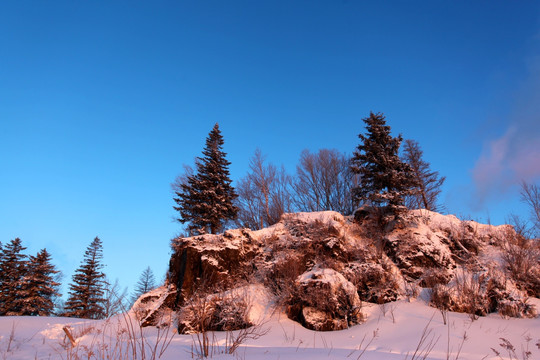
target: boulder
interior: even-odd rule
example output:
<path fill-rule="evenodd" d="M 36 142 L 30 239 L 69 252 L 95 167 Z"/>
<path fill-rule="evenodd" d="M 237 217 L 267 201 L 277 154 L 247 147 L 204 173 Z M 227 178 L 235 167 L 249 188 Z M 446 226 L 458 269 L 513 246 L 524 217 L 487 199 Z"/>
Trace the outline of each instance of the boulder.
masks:
<path fill-rule="evenodd" d="M 136 300 L 130 311 L 140 323 L 142 327 L 152 326 L 156 326 L 165 321 L 164 316 L 174 307 L 174 303 L 176 296 L 176 290 L 174 286 L 161 286 L 142 295 Z"/>
<path fill-rule="evenodd" d="M 325 331 L 340 330 L 359 323 L 363 320 L 363 315 L 361 312 L 361 302 L 358 296 L 355 286 L 342 275 L 333 269 L 315 267 L 315 268 L 299 276 L 296 282 L 296 290 L 290 302 L 289 311 L 289 316 L 295 320 L 300 321 L 306 328 L 319 331 Z"/>

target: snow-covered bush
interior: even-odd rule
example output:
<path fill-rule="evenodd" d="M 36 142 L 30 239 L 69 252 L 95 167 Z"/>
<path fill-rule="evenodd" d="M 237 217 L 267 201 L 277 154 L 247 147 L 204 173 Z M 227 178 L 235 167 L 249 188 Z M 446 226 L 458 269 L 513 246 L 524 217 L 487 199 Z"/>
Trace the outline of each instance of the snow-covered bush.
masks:
<path fill-rule="evenodd" d="M 209 331 L 229 331 L 247 328 L 253 325 L 249 320 L 249 316 L 250 303 L 247 295 L 241 291 L 235 289 L 225 292 L 221 292 L 214 294 L 206 294 L 202 292 L 195 293 L 185 304 L 180 310 L 178 314 L 178 332 L 181 334 L 194 333 L 203 333 Z"/>
<path fill-rule="evenodd" d="M 502 316 L 521 317 L 532 317 L 536 316 L 536 310 L 534 306 L 528 303 L 526 298 L 523 297 L 517 289 L 512 289 L 511 282 L 507 280 L 501 272 L 492 268 L 482 273 L 463 270 L 458 271 L 453 281 L 447 285 L 437 284 L 433 287 L 431 294 L 430 304 L 439 309 L 466 313 L 470 315 L 473 320 L 480 316 L 484 316 L 492 312 L 499 312 Z"/>
<path fill-rule="evenodd" d="M 520 290 L 524 291 L 530 296 L 540 297 L 540 244 L 538 239 L 528 239 L 514 232 L 506 232 L 502 247 L 502 253 L 501 257 L 505 268 Z"/>
<path fill-rule="evenodd" d="M 433 288 L 431 299 L 431 303 L 436 307 L 442 310 L 447 310 L 466 313 L 470 315 L 473 320 L 480 316 L 485 316 L 488 312 L 488 307 L 489 303 L 486 291 L 483 285 L 483 279 L 481 275 L 477 273 L 473 273 L 466 271 L 460 271 L 456 276 L 451 286 L 447 286 L 439 284 Z"/>

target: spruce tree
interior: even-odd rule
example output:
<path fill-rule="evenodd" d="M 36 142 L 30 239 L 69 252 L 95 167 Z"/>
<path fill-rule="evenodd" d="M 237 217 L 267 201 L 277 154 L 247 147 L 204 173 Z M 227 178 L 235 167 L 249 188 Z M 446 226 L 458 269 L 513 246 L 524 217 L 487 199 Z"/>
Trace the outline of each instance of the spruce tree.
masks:
<path fill-rule="evenodd" d="M 392 213 L 397 213 L 403 209 L 404 196 L 411 193 L 416 184 L 409 165 L 401 161 L 398 154 L 402 139 L 401 135 L 393 138 L 390 134 L 390 126 L 386 125 L 385 118 L 381 113 L 375 114 L 371 112 L 369 117 L 363 119 L 366 125 L 367 135 L 359 134 L 361 141 L 356 150 L 351 161 L 351 170 L 355 173 L 360 175 L 360 185 L 352 190 L 356 200 L 369 203 L 378 207 L 384 207 Z"/>
<path fill-rule="evenodd" d="M 104 298 L 105 274 L 100 270 L 104 267 L 101 262 L 102 258 L 102 242 L 97 236 L 88 247 L 85 253 L 83 261 L 81 265 L 76 271 L 72 278 L 73 283 L 69 287 L 68 299 L 65 304 L 64 309 L 64 316 L 83 318 L 98 319 L 103 318 L 105 314 L 103 304 L 105 300 Z"/>
<path fill-rule="evenodd" d="M 230 164 L 226 159 L 226 154 L 222 149 L 224 142 L 217 122 L 205 141 L 206 145 L 203 151 L 203 156 L 196 159 L 196 173 L 186 177 L 186 181 L 181 185 L 174 199 L 178 206 L 174 207 L 180 214 L 178 221 L 187 225 L 187 229 L 190 234 L 219 233 L 222 229 L 225 222 L 229 220 L 233 220 L 237 217 L 238 209 L 234 204 L 237 194 L 232 186 L 228 168 Z"/>
<path fill-rule="evenodd" d="M 153 273 L 150 267 L 147 267 L 142 273 L 137 283 L 136 284 L 134 292 L 132 296 L 132 301 L 133 303 L 142 295 L 152 290 L 156 287 L 155 278 Z"/>
<path fill-rule="evenodd" d="M 17 299 L 17 307 L 20 308 L 20 315 L 41 316 L 48 316 L 52 314 L 54 310 L 54 302 L 55 298 L 60 296 L 58 289 L 60 284 L 55 281 L 59 272 L 51 262 L 51 256 L 46 249 L 42 249 L 36 256 L 30 256 L 26 273 L 22 282 L 21 289 L 22 298 Z"/>
<path fill-rule="evenodd" d="M 0 316 L 7 315 L 21 315 L 21 310 L 20 301 L 24 296 L 21 292 L 23 280 L 25 275 L 27 264 L 27 260 L 26 255 L 20 253 L 26 249 L 18 237 L 6 245 L 3 249 L 0 261 L 0 275 L 2 280 L 0 282 Z"/>
<path fill-rule="evenodd" d="M 438 203 L 438 197 L 441 192 L 441 188 L 446 178 L 440 177 L 438 172 L 430 170 L 430 164 L 422 159 L 423 153 L 417 141 L 406 139 L 404 145 L 403 159 L 412 168 L 412 173 L 416 181 L 417 185 L 414 193 L 406 197 L 406 202 L 407 207 L 417 209 L 423 208 L 432 211 L 439 211 L 441 207 Z"/>

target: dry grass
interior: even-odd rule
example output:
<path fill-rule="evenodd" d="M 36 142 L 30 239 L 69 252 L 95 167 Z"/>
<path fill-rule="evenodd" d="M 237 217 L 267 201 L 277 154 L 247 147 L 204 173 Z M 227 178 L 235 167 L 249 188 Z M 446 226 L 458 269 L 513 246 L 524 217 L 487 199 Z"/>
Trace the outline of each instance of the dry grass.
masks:
<path fill-rule="evenodd" d="M 255 340 L 266 334 L 270 330 L 264 328 L 264 322 L 261 318 L 254 324 L 249 318 L 249 312 L 252 306 L 248 293 L 245 289 L 240 288 L 210 294 L 206 291 L 196 292 L 185 304 L 178 314 L 179 332 L 186 334 L 192 334 L 193 341 L 192 352 L 192 357 L 201 358 L 207 358 L 219 354 L 235 354 L 239 347 L 246 341 L 251 339 Z M 224 331 L 226 334 L 224 346 L 219 344 L 215 336 L 215 331 Z"/>
<path fill-rule="evenodd" d="M 540 297 L 540 243 L 538 239 L 529 239 L 512 231 L 506 231 L 502 245 L 502 258 L 505 269 L 511 278 L 515 281 L 516 285 L 519 289 L 524 291 L 530 296 Z"/>
<path fill-rule="evenodd" d="M 98 326 L 87 324 L 73 328 L 69 327 L 64 328 L 66 335 L 54 350 L 61 359 L 72 360 L 99 360 L 104 359 L 127 360 L 153 360 L 161 358 L 166 352 L 176 332 L 171 319 L 162 321 L 170 324 L 157 327 L 157 331 L 153 337 L 148 334 L 148 329 L 144 329 L 139 322 L 128 313 L 123 313 L 118 317 L 106 320 Z"/>

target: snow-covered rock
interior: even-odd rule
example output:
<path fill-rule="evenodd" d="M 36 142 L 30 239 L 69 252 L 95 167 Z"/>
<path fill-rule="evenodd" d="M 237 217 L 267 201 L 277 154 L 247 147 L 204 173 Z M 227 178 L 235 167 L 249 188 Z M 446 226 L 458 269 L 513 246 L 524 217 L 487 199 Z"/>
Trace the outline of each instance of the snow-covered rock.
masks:
<path fill-rule="evenodd" d="M 315 268 L 299 276 L 297 280 L 297 290 L 294 295 L 289 308 L 290 315 L 297 318 L 307 328 L 320 331 L 340 330 L 359 323 L 363 320 L 363 316 L 361 312 L 361 302 L 357 293 L 356 287 L 341 274 L 333 269 L 315 267 Z"/>
<path fill-rule="evenodd" d="M 284 214 L 278 223 L 265 229 L 254 231 L 247 229 L 230 230 L 218 235 L 204 235 L 173 240 L 173 249 L 167 281 L 168 285 L 177 289 L 173 307 L 179 310 L 193 296 L 202 293 L 206 296 L 255 283 L 260 284 L 273 294 L 276 305 L 285 305 L 291 318 L 312 329 L 341 329 L 361 321 L 360 300 L 379 303 L 383 303 L 414 295 L 419 286 L 426 288 L 439 286 L 439 290 L 456 286 L 455 276 L 461 268 L 476 275 L 480 273 L 485 284 L 506 283 L 504 289 L 494 286 L 486 296 L 491 302 L 481 314 L 496 311 L 507 314 L 534 314 L 533 310 L 526 307 L 526 291 L 533 295 L 537 286 L 530 289 L 520 283 L 540 272 L 540 266 L 533 256 L 528 260 L 527 277 L 519 276 L 508 265 L 508 242 L 517 236 L 512 227 L 507 225 L 495 226 L 460 220 L 452 215 L 443 215 L 425 210 L 410 211 L 393 220 L 387 215 L 381 220 L 372 208 L 364 207 L 348 218 L 331 211 L 308 213 Z M 513 240 L 514 247 L 521 245 Z M 487 271 L 496 267 L 498 271 Z"/>
<path fill-rule="evenodd" d="M 171 311 L 174 307 L 176 292 L 175 288 L 170 286 L 161 286 L 142 295 L 135 301 L 130 311 L 140 323 L 142 327 L 158 325 L 161 321 L 165 312 Z"/>

